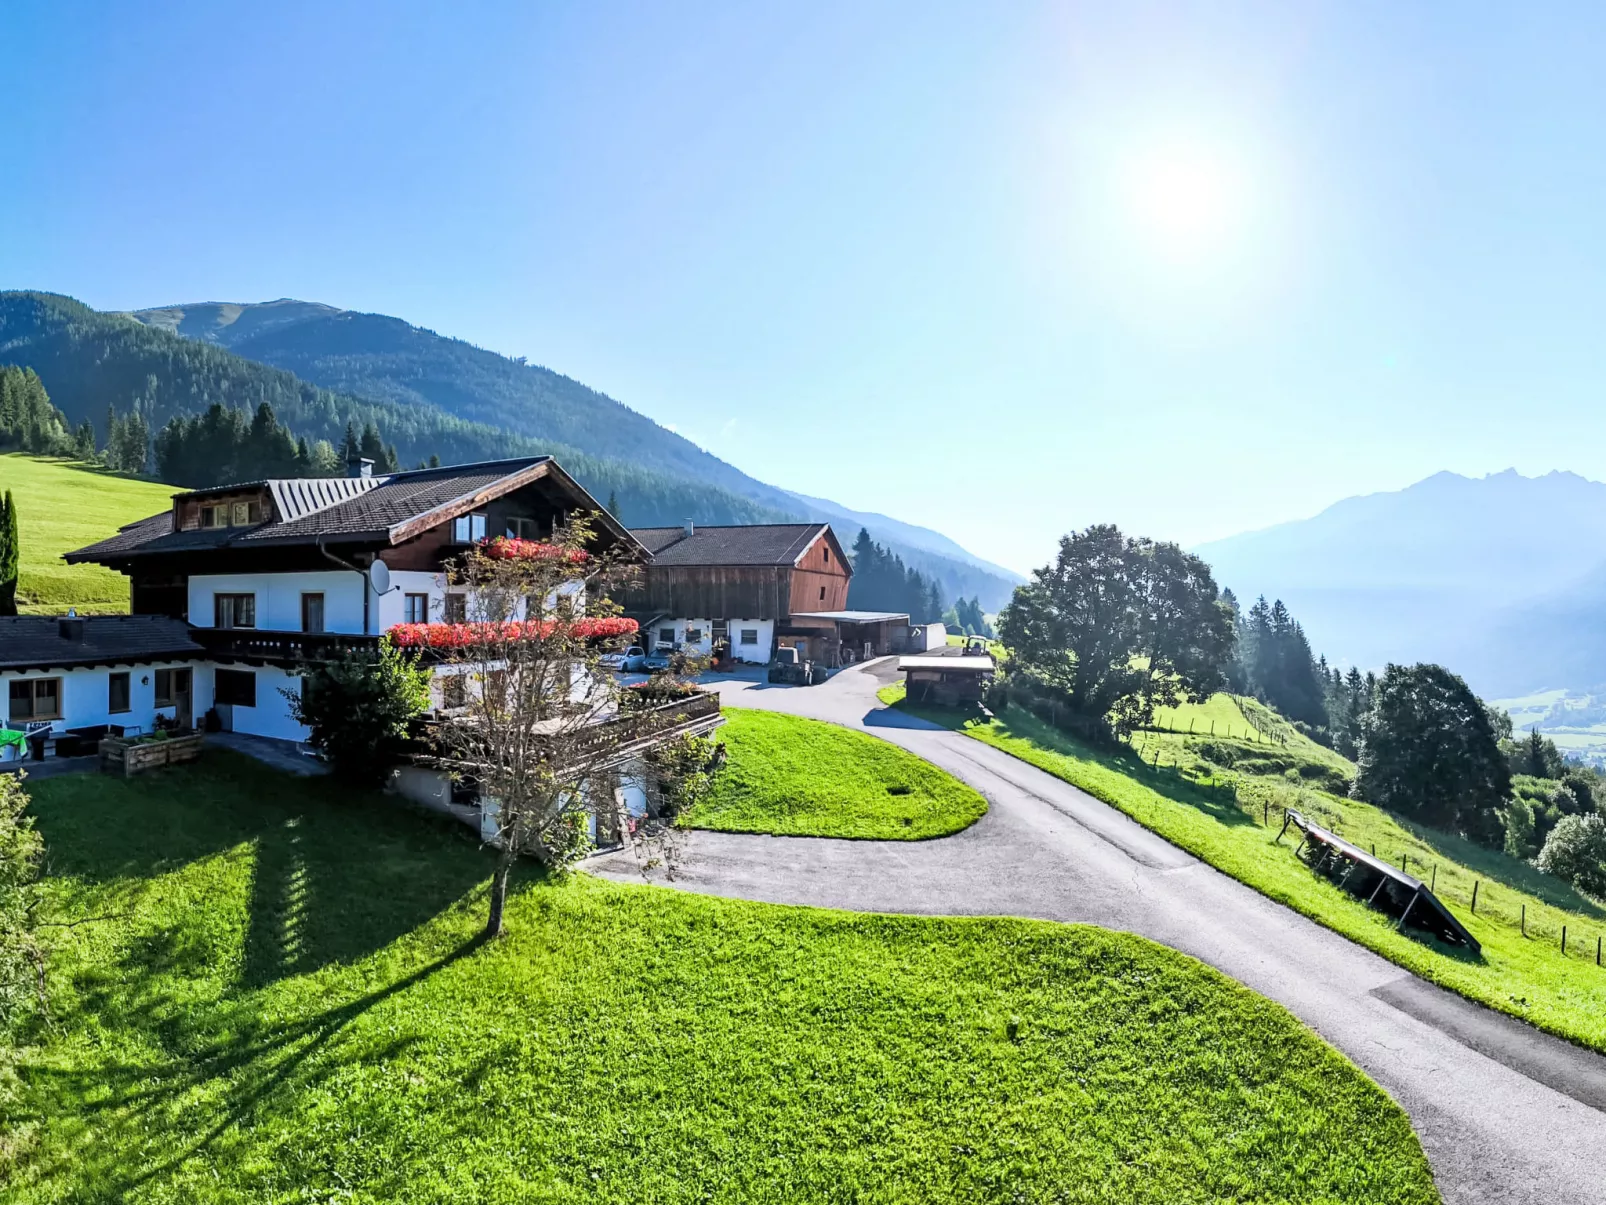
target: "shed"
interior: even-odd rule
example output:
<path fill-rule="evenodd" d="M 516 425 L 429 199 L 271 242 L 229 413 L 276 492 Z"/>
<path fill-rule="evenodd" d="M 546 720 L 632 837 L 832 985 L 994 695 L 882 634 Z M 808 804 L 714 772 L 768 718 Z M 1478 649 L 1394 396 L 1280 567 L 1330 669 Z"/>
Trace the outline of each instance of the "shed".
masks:
<path fill-rule="evenodd" d="M 948 706 L 960 706 L 980 704 L 986 687 L 996 673 L 996 665 L 991 657 L 972 655 L 946 656 L 936 653 L 924 653 L 900 658 L 899 668 L 906 676 L 907 697 L 913 701 Z"/>

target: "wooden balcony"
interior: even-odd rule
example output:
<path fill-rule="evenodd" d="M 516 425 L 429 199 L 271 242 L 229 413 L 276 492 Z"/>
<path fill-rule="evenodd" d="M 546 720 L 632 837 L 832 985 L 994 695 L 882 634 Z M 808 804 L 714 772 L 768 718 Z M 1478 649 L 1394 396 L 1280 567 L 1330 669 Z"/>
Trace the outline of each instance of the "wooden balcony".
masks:
<path fill-rule="evenodd" d="M 236 628 L 228 629 L 191 627 L 190 636 L 205 648 L 212 659 L 226 663 L 235 662 L 252 665 L 290 666 L 328 660 L 343 651 L 356 649 L 375 650 L 380 637 L 338 633 L 312 633 Z"/>

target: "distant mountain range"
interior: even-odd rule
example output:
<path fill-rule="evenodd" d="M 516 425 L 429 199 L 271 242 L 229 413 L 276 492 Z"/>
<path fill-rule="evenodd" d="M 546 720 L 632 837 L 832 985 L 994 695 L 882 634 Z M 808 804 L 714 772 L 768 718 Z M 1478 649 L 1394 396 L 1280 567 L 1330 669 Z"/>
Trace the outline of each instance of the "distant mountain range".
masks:
<path fill-rule="evenodd" d="M 1546 689 L 1583 690 L 1606 683 L 1606 485 L 1564 471 L 1530 479 L 1509 470 L 1478 479 L 1442 472 L 1402 490 L 1344 499 L 1311 518 L 1206 544 L 1195 550 L 1215 567 L 1217 580 L 1247 601 L 1259 594 L 1282 598 L 1305 627 L 1315 649 L 1339 664 L 1376 668 L 1392 662 L 1438 661 L 1460 673 L 1485 697 L 1509 697 Z"/>
<path fill-rule="evenodd" d="M 435 453 L 448 463 L 540 452 L 553 453 L 601 499 L 617 493 L 626 522 L 638 525 L 805 520 L 833 521 L 850 543 L 860 525 L 913 566 L 942 581 L 945 597 L 979 596 L 985 610 L 997 610 L 1021 578 L 926 528 L 780 489 L 754 479 L 634 410 L 572 379 L 390 318 L 288 299 L 258 304 L 204 303 L 117 314 L 99 313 L 69 298 L 44 293 L 0 292 L 0 362 L 32 366 L 70 420 L 103 422 L 108 405 L 139 409 L 154 429 L 174 415 L 195 413 L 213 402 L 249 410 L 266 400 L 298 434 L 338 441 L 347 421 L 374 421 L 408 464 Z"/>
<path fill-rule="evenodd" d="M 203 303 L 136 311 L 126 316 L 153 327 L 224 347 L 245 358 L 284 369 L 313 384 L 345 394 L 406 407 L 431 407 L 471 423 L 501 428 L 540 443 L 560 445 L 723 491 L 767 509 L 772 517 L 828 520 L 843 528 L 842 537 L 850 543 L 860 525 L 913 566 L 942 580 L 946 598 L 979 596 L 986 610 L 1002 607 L 1020 576 L 978 557 L 940 533 L 879 514 L 852 510 L 828 500 L 797 494 L 761 482 L 623 404 L 564 375 L 420 328 L 394 317 L 343 310 L 323 304 L 283 299 L 255 304 Z M 677 522 L 688 516 L 655 513 L 625 516 L 641 525 Z"/>

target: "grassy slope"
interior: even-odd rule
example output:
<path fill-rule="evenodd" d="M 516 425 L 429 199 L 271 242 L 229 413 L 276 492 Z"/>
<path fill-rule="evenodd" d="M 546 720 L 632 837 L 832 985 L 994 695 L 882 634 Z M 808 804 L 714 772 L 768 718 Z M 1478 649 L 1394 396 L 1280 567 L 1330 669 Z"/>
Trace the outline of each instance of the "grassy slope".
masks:
<path fill-rule="evenodd" d="M 50 853 L 49 914 L 106 919 L 52 932 L 52 1032 L 25 1055 L 23 1114 L 0 1120 L 13 1160 L 0 1160 L 0 1195 L 21 1205 L 66 1201 L 352 1202 L 1274 1201 L 1427 1203 L 1438 1199 L 1407 1119 L 1385 1095 L 1285 1012 L 1188 958 L 1128 935 L 1039 922 L 856 915 L 746 903 L 585 879 L 519 885 L 510 906 L 510 937 L 489 947 L 475 944 L 489 862 L 467 833 L 214 752 L 203 764 L 132 780 L 62 777 L 36 787 L 37 810 Z"/>
<path fill-rule="evenodd" d="M 731 710 L 721 734 L 731 755 L 710 796 L 689 812 L 684 823 L 691 827 L 782 835 L 898 839 L 918 839 L 952 834 L 974 823 L 987 809 L 981 794 L 910 753 L 872 737 L 818 721 L 760 711 Z"/>
<path fill-rule="evenodd" d="M 1437 983 L 1583 1044 L 1606 1051 L 1606 971 L 1594 965 L 1596 937 L 1606 933 L 1606 909 L 1524 863 L 1425 827 L 1409 825 L 1368 804 L 1275 779 L 1240 776 L 1210 779 L 1210 768 L 1189 753 L 1188 738 L 1142 733 L 1139 743 L 1146 757 L 1158 754 L 1163 768 L 1151 771 L 1130 755 L 1115 757 L 1089 748 L 1016 708 L 1002 719 L 965 726 L 966 734 L 1013 754 L 1097 796 L 1226 873 Z M 1279 806 L 1297 807 L 1397 865 L 1408 858 L 1410 872 L 1435 880 L 1437 892 L 1484 946 L 1481 960 L 1396 932 L 1390 922 L 1314 874 L 1293 856 L 1291 839 L 1275 846 Z M 1474 881 L 1481 881 L 1477 915 L 1469 910 Z M 1568 954 L 1559 953 L 1561 926 L 1569 930 Z M 1526 904 L 1528 937 L 1521 934 L 1521 912 Z M 1269 806 L 1273 828 L 1261 827 Z"/>
<path fill-rule="evenodd" d="M 130 603 L 127 577 L 98 566 L 68 566 L 59 559 L 63 553 L 114 535 L 118 528 L 167 508 L 174 487 L 109 474 L 64 461 L 13 454 L 0 455 L 0 491 L 10 489 L 17 504 L 22 542 L 19 593 L 24 612 L 60 612 L 73 605 L 83 612 L 126 612 Z"/>

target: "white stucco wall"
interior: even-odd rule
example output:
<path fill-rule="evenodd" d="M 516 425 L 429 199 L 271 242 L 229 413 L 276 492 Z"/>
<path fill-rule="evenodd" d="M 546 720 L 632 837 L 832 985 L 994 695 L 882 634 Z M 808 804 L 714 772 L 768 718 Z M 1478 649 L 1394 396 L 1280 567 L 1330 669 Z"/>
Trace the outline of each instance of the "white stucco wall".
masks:
<path fill-rule="evenodd" d="M 9 725 L 9 683 L 15 679 L 60 678 L 62 719 L 52 722 L 52 730 L 61 732 L 67 729 L 112 724 L 150 731 L 158 714 L 171 718 L 175 715 L 173 707 L 155 708 L 155 673 L 157 669 L 193 668 L 195 680 L 202 676 L 202 667 L 183 662 L 163 661 L 147 665 L 83 668 L 20 672 L 0 670 L 0 714 L 0 722 Z M 128 672 L 130 680 L 130 711 L 115 713 L 109 711 L 109 676 L 115 672 Z M 204 714 L 204 708 L 197 703 L 195 719 Z M 192 686 L 192 693 L 200 693 Z"/>
<path fill-rule="evenodd" d="M 761 664 L 769 662 L 774 638 L 774 620 L 728 619 L 728 637 L 732 654 L 736 660 Z M 660 644 L 663 629 L 672 627 L 675 631 L 674 645 L 706 657 L 713 652 L 712 618 L 677 618 L 656 621 L 645 635 L 650 642 L 643 646 L 651 653 Z M 757 629 L 757 644 L 743 646 L 740 641 L 742 628 Z M 688 629 L 700 629 L 701 640 L 689 643 L 686 638 Z"/>
<path fill-rule="evenodd" d="M 256 595 L 256 629 L 297 632 L 302 629 L 301 596 L 304 592 L 324 594 L 324 629 L 332 633 L 363 634 L 363 596 L 366 578 L 354 572 L 333 570 L 326 572 L 267 573 L 193 576 L 189 579 L 189 622 L 196 627 L 213 627 L 215 614 L 214 599 L 215 594 L 247 593 Z M 379 631 L 370 617 L 370 633 Z M 395 595 L 399 615 L 400 593 Z M 370 602 L 385 601 L 371 595 Z"/>
<path fill-rule="evenodd" d="M 241 733 L 298 742 L 307 740 L 308 730 L 290 717 L 289 700 L 280 693 L 281 687 L 299 694 L 300 678 L 277 667 L 232 665 L 220 668 L 255 674 L 256 680 L 256 706 L 232 705 L 232 730 Z M 216 666 L 197 667 L 197 707 L 199 716 L 214 703 Z M 199 681 L 205 677 L 204 691 Z"/>
<path fill-rule="evenodd" d="M 430 597 L 426 622 L 444 622 L 444 597 L 446 590 L 445 575 L 419 571 L 405 571 L 397 570 L 390 573 L 391 588 L 387 593 L 376 597 L 374 633 L 382 632 L 395 625 L 406 622 L 405 594 L 426 594 Z"/>

